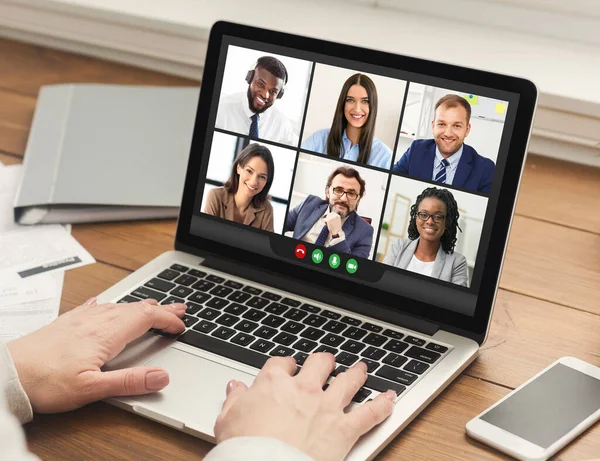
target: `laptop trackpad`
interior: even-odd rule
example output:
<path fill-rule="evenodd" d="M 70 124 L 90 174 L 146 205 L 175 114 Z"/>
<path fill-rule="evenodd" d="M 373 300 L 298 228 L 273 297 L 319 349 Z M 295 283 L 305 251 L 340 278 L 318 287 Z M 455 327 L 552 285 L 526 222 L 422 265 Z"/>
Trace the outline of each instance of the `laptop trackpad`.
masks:
<path fill-rule="evenodd" d="M 145 365 L 160 367 L 168 371 L 170 378 L 170 384 L 160 392 L 134 398 L 139 404 L 134 406 L 135 411 L 151 418 L 178 426 L 175 422 L 183 423 L 190 428 L 212 437 L 214 424 L 225 399 L 226 384 L 233 378 L 250 386 L 255 376 L 212 361 L 174 348 L 169 348 Z"/>

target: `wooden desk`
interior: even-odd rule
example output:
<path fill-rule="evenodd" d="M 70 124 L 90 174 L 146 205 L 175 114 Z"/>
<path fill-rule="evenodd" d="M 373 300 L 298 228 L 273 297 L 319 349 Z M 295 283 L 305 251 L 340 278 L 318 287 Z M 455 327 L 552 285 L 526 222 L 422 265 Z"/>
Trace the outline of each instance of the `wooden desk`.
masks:
<path fill-rule="evenodd" d="M 600 214 L 597 207 L 600 194 L 600 170 L 532 156 L 527 163 L 489 337 L 479 358 L 380 455 L 381 460 L 403 459 L 420 460 L 447 459 L 466 460 L 509 459 L 495 451 L 466 437 L 464 427 L 467 421 L 559 357 L 570 354 L 600 366 Z M 38 416 L 25 427 L 31 450 L 45 460 L 95 459 L 199 460 L 212 446 L 198 439 L 102 403 L 97 403 L 68 414 Z M 188 80 L 0 39 L 0 161 L 8 164 L 21 163 L 39 87 L 44 84 L 76 82 L 177 85 L 198 84 Z M 104 290 L 157 255 L 173 247 L 175 221 L 114 224 L 75 225 L 72 233 L 96 258 L 97 264 L 66 272 L 61 311 L 65 312 Z M 600 426 L 595 426 L 558 455 L 560 460 L 584 460 L 597 457 L 600 452 Z"/>

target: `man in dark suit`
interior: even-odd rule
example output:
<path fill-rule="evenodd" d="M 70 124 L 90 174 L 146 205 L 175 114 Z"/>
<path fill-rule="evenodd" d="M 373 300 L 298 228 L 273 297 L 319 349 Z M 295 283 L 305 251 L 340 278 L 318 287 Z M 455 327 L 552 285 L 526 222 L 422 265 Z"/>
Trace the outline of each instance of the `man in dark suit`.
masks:
<path fill-rule="evenodd" d="M 325 200 L 319 197 L 311 195 L 289 212 L 284 227 L 284 232 L 293 231 L 293 237 L 304 241 L 363 258 L 368 258 L 371 250 L 373 239 L 373 228 L 357 214 L 356 210 L 365 190 L 365 182 L 361 177 L 358 171 L 350 167 L 342 166 L 332 172 L 329 176 L 325 190 Z"/>
<path fill-rule="evenodd" d="M 470 146 L 463 143 L 470 131 L 471 106 L 464 97 L 452 94 L 448 94 L 440 99 L 435 105 L 435 117 L 432 123 L 433 139 L 414 140 L 409 148 L 393 167 L 391 171 L 447 184 L 485 194 L 490 192 L 494 174 L 495 164 L 491 159 L 481 156 Z"/>

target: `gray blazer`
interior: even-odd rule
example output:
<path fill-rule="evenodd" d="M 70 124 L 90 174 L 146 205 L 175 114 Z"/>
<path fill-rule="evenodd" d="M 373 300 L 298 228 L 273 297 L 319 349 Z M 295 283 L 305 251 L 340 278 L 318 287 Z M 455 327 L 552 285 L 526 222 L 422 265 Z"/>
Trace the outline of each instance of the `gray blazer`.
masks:
<path fill-rule="evenodd" d="M 445 281 L 464 286 L 469 286 L 467 261 L 464 255 L 455 252 L 451 254 L 445 253 L 440 245 L 433 267 L 432 277 Z M 403 269 L 407 268 L 416 250 L 419 239 L 413 240 L 406 238 L 398 238 L 392 245 L 382 262 Z"/>

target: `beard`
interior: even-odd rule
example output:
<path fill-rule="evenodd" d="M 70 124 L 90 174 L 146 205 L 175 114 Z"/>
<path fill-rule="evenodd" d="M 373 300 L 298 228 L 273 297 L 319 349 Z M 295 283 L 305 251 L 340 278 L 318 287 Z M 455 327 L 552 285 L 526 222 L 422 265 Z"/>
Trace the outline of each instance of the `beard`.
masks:
<path fill-rule="evenodd" d="M 331 212 L 338 214 L 341 218 L 345 218 L 346 217 L 350 214 L 350 210 L 348 205 L 342 202 L 335 202 L 329 206 Z M 337 205 L 345 208 L 345 212 L 344 210 L 337 209 L 333 207 Z"/>
<path fill-rule="evenodd" d="M 265 104 L 262 108 L 258 109 L 253 105 L 254 96 L 249 85 L 247 93 L 248 104 L 250 111 L 256 114 L 261 114 L 264 112 L 273 105 L 274 101 Z"/>

